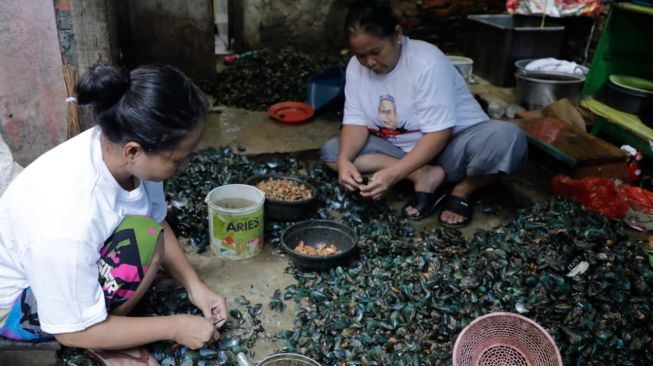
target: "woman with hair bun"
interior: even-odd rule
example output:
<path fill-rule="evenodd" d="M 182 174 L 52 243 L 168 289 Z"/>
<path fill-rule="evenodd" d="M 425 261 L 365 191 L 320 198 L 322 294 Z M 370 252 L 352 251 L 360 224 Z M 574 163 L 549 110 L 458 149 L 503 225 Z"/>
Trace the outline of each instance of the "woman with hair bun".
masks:
<path fill-rule="evenodd" d="M 81 78 L 77 86 L 77 102 L 93 108 L 97 125 L 47 152 L 32 163 L 14 180 L 0 199 L 0 335 L 19 341 L 43 340 L 53 337 L 63 345 L 88 349 L 94 355 L 107 362 L 150 365 L 159 364 L 139 346 L 161 340 L 172 340 L 190 348 L 200 348 L 218 337 L 217 330 L 226 320 L 225 300 L 201 282 L 185 256 L 174 233 L 165 218 L 167 209 L 162 182 L 187 167 L 189 155 L 199 143 L 207 114 L 207 100 L 198 87 L 176 68 L 164 65 L 142 66 L 130 72 L 112 65 L 98 64 L 90 68 Z M 151 317 L 126 317 L 152 283 L 160 265 L 188 290 L 190 299 L 202 312 L 204 316 L 182 315 Z"/>
<path fill-rule="evenodd" d="M 500 174 L 511 174 L 524 163 L 527 151 L 526 137 L 517 126 L 502 121 L 490 120 L 475 100 L 462 77 L 438 48 L 431 44 L 404 36 L 391 9 L 377 1 L 361 1 L 351 5 L 345 23 L 345 33 L 353 56 L 347 66 L 343 126 L 340 137 L 328 141 L 322 149 L 321 158 L 333 169 L 338 171 L 340 184 L 350 191 L 359 191 L 362 196 L 378 199 L 400 180 L 405 179 L 412 181 L 415 192 L 415 201 L 406 205 L 402 213 L 412 219 L 423 219 L 441 207 L 439 220 L 442 225 L 455 227 L 464 226 L 471 220 L 473 210 L 469 201 L 473 192 L 495 181 Z M 372 174 L 368 184 L 363 184 L 362 174 Z"/>

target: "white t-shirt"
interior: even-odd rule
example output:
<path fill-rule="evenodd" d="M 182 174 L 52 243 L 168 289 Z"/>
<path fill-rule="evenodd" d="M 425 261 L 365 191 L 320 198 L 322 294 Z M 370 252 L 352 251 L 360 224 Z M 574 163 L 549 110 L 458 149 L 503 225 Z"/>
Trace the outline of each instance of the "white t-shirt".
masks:
<path fill-rule="evenodd" d="M 103 160 L 100 142 L 100 129 L 95 127 L 45 153 L 26 168 L 12 183 L 0 199 L 0 308 L 9 308 L 24 288 L 31 287 L 37 300 L 39 320 L 44 331 L 53 334 L 81 331 L 107 318 L 103 293 L 98 281 L 99 276 L 98 263 L 101 247 L 125 216 L 146 215 L 161 223 L 166 217 L 166 208 L 162 183 L 142 181 L 134 191 L 124 191 L 112 176 Z"/>
<path fill-rule="evenodd" d="M 425 42 L 404 37 L 400 57 L 396 66 L 390 73 L 383 75 L 376 74 L 359 63 L 356 57 L 352 57 L 347 67 L 345 93 L 346 98 L 343 124 L 352 125 L 367 126 L 373 134 L 385 138 L 405 152 L 412 150 L 423 134 L 440 131 L 449 128 L 455 133 L 465 128 L 489 119 L 471 94 L 463 78 L 443 53 L 435 46 Z"/>

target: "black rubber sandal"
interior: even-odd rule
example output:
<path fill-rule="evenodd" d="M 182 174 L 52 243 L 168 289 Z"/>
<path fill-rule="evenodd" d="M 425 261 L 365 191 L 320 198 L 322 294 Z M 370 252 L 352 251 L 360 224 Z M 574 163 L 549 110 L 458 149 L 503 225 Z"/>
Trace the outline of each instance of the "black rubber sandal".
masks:
<path fill-rule="evenodd" d="M 468 225 L 472 218 L 473 214 L 473 206 L 467 201 L 460 197 L 452 195 L 446 197 L 443 203 L 438 220 L 441 225 L 446 227 L 455 228 L 459 228 Z M 449 223 L 442 220 L 442 212 L 448 211 L 461 216 L 465 219 L 459 223 Z"/>
<path fill-rule="evenodd" d="M 444 189 L 439 189 L 432 193 L 428 192 L 415 192 L 415 199 L 407 204 L 402 209 L 402 215 L 412 220 L 421 220 L 431 215 L 436 211 L 438 207 L 448 195 L 448 191 Z M 413 207 L 418 211 L 418 215 L 410 215 L 405 212 L 408 207 Z"/>

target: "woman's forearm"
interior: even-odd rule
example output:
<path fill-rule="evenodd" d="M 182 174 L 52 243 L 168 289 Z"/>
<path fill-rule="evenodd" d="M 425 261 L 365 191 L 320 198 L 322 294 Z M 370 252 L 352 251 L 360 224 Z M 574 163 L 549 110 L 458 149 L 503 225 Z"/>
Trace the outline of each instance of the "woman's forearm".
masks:
<path fill-rule="evenodd" d="M 129 317 L 110 315 L 107 319 L 82 331 L 55 335 L 56 340 L 68 347 L 87 348 L 114 349 L 122 349 L 135 347 L 154 342 L 163 340 L 174 339 L 176 326 L 175 324 L 180 321 L 180 316 L 140 317 Z"/>
<path fill-rule="evenodd" d="M 446 129 L 446 130 L 430 133 L 423 135 L 416 145 L 407 155 L 402 158 L 398 164 L 394 165 L 395 173 L 400 179 L 403 179 L 419 168 L 427 164 L 441 152 L 447 144 L 451 135 L 451 129 Z"/>
<path fill-rule="evenodd" d="M 368 128 L 364 126 L 344 125 L 340 137 L 338 160 L 344 159 L 350 162 L 352 162 L 365 145 L 369 134 Z"/>

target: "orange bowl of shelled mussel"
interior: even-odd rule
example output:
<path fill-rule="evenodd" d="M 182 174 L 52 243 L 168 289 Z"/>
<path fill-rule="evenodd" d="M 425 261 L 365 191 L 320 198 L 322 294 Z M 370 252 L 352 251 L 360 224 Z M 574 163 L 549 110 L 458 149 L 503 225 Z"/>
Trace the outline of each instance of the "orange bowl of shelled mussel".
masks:
<path fill-rule="evenodd" d="M 269 174 L 265 175 L 257 175 L 249 178 L 245 183 L 254 186 L 264 192 L 266 196 L 265 203 L 265 217 L 277 221 L 293 221 L 304 219 L 312 214 L 317 192 L 314 186 L 303 180 L 295 177 Z"/>

